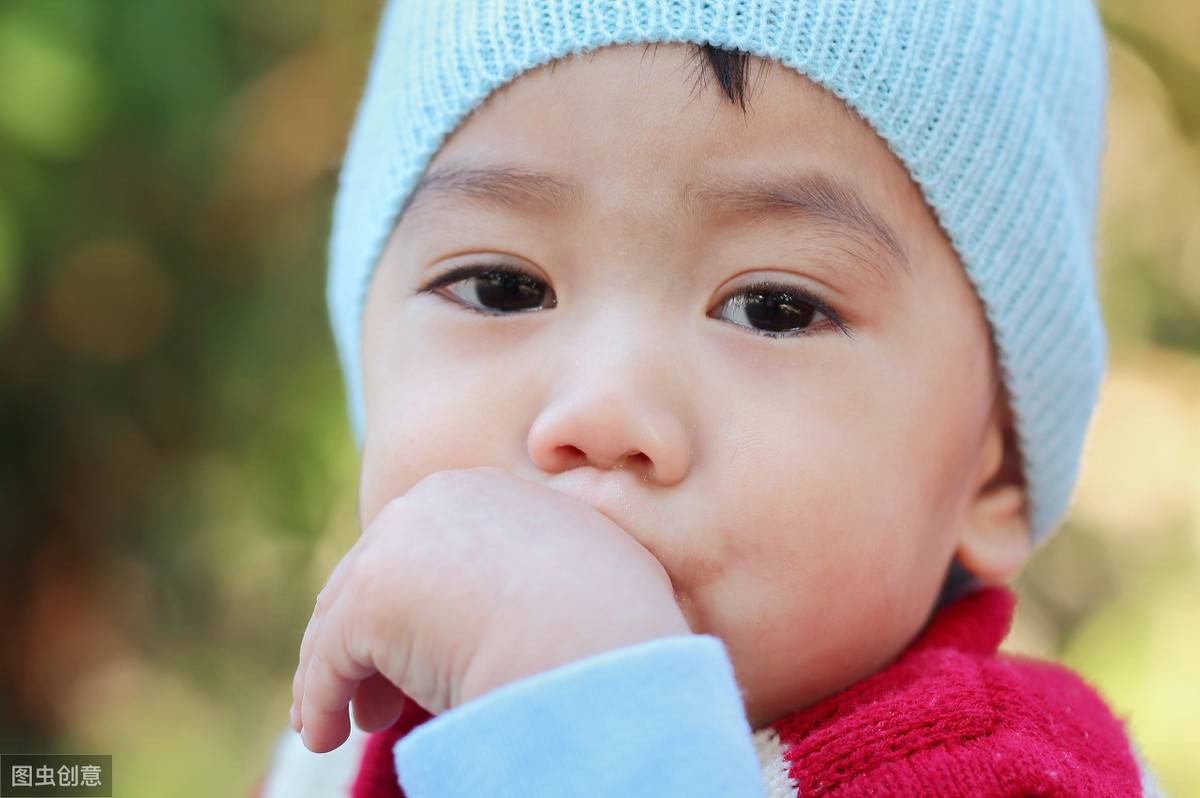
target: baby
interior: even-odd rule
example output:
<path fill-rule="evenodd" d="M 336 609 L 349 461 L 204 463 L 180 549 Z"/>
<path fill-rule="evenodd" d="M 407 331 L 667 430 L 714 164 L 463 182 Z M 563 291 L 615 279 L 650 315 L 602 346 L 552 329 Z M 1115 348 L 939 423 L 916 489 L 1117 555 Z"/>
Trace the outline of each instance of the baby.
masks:
<path fill-rule="evenodd" d="M 359 509 L 363 532 L 321 591 L 300 648 L 291 720 L 308 752 L 333 752 L 360 728 L 368 734 L 334 794 L 431 796 L 1142 795 L 1138 765 L 1121 723 L 1083 681 L 1060 666 L 997 654 L 1013 608 L 1006 584 L 1065 514 L 1106 356 L 1091 262 L 1105 88 L 1103 37 L 1095 11 L 1083 0 L 840 2 L 833 0 L 395 0 L 388 5 L 338 191 L 328 295 L 362 462 Z M 262 794 L 282 794 L 283 775 L 269 777 Z"/>

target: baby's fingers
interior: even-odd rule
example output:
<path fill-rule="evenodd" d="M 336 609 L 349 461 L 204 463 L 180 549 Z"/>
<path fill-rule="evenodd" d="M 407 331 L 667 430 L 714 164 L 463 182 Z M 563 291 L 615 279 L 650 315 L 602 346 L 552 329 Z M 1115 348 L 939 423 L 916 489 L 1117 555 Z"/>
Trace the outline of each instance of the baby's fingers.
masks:
<path fill-rule="evenodd" d="M 324 622 L 316 640 L 303 679 L 300 713 L 303 743 L 313 752 L 322 753 L 335 749 L 348 738 L 350 730 L 348 708 L 360 682 L 376 671 L 371 665 L 355 661 L 342 642 L 341 630 L 345 619 L 333 615 L 345 606 L 344 602 L 338 604 Z"/>
<path fill-rule="evenodd" d="M 318 594 L 313 611 L 302 637 L 298 664 L 293 681 L 293 699 L 291 711 L 291 721 L 294 729 L 300 732 L 300 705 L 303 694 L 303 684 L 314 642 L 319 634 L 323 618 L 339 594 L 349 566 L 358 553 L 357 542 L 336 565 L 326 585 Z"/>

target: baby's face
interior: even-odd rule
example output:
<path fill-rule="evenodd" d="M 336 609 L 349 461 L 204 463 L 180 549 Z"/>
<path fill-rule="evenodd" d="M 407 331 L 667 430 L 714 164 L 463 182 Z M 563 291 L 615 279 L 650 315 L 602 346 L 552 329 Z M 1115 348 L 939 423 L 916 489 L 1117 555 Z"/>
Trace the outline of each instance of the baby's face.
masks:
<path fill-rule="evenodd" d="M 781 65 L 754 71 L 747 115 L 711 86 L 701 89 L 684 45 L 611 47 L 526 73 L 482 104 L 444 144 L 386 248 L 367 298 L 363 343 L 366 410 L 360 513 L 366 526 L 386 503 L 430 473 L 450 468 L 496 465 L 581 498 L 615 520 L 663 563 L 692 631 L 720 636 L 729 650 L 755 729 L 879 669 L 909 642 L 927 618 L 988 471 L 985 440 L 996 427 L 994 363 L 983 311 L 951 247 L 903 167 L 868 126 L 813 83 Z M 499 271 L 506 277 L 468 276 L 462 268 Z"/>

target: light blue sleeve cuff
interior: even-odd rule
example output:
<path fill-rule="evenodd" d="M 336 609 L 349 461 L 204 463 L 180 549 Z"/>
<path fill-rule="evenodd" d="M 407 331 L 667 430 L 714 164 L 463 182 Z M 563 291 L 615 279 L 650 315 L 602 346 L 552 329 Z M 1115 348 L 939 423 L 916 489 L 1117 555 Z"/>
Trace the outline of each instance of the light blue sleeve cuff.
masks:
<path fill-rule="evenodd" d="M 692 798 L 765 798 L 765 786 L 732 665 L 721 640 L 711 635 L 684 635 L 656 639 L 598 654 L 510 683 L 439 715 L 406 734 L 393 748 L 397 772 L 407 798 L 547 798 L 564 796 L 606 798 L 664 798 L 671 795 Z"/>

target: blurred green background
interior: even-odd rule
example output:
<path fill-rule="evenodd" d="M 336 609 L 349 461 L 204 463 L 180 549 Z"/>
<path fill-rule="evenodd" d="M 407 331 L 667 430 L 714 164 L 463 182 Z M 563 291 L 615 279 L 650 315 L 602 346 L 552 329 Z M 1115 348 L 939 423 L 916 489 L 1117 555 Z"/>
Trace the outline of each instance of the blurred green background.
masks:
<path fill-rule="evenodd" d="M 357 533 L 354 508 L 357 463 L 324 303 L 324 258 L 336 172 L 365 74 L 378 12 L 377 0 L 0 0 L 0 629 L 0 752 L 112 752 L 119 796 L 245 796 L 264 770 L 275 738 L 285 728 L 298 643 L 316 592 Z M 1101 208 L 1100 269 L 1112 356 L 1071 517 L 1017 582 L 1022 598 L 1008 649 L 1061 659 L 1084 674 L 1125 718 L 1169 795 L 1200 796 L 1200 566 L 1200 55 L 1200 4 L 1192 0 L 1103 2 L 1109 41 L 1111 92 Z"/>

